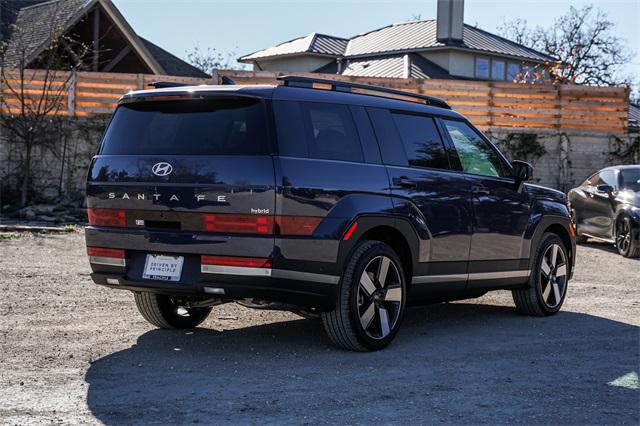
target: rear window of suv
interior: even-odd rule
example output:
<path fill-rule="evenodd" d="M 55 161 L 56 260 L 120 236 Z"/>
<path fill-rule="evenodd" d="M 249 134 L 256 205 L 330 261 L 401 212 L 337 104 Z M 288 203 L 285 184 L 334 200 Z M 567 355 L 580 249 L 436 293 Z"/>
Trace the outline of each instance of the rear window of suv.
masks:
<path fill-rule="evenodd" d="M 264 105 L 260 100 L 228 98 L 166 101 L 148 101 L 125 104 L 118 107 L 109 125 L 104 137 L 100 154 L 107 155 L 260 155 L 268 153 L 268 133 L 266 128 L 265 111 Z"/>

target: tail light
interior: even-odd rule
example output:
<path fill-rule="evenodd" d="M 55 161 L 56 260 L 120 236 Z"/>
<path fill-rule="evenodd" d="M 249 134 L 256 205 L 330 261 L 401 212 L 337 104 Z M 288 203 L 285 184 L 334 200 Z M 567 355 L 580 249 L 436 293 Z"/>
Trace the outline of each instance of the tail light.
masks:
<path fill-rule="evenodd" d="M 264 216 L 240 214 L 204 214 L 204 230 L 211 232 L 249 233 L 264 234 L 272 234 L 274 229 L 274 220 L 272 216 Z"/>
<path fill-rule="evenodd" d="M 293 216 L 265 216 L 241 214 L 228 214 L 204 214 L 204 227 L 205 231 L 214 232 L 266 234 L 289 235 L 311 235 L 323 218 L 317 217 Z"/>
<path fill-rule="evenodd" d="M 105 257 L 123 259 L 125 258 L 125 250 L 123 249 L 104 248 L 94 247 L 87 247 L 87 255 L 95 257 Z"/>
<path fill-rule="evenodd" d="M 323 219 L 319 217 L 291 216 L 276 216 L 277 232 L 280 235 L 312 235 L 317 226 Z"/>
<path fill-rule="evenodd" d="M 87 212 L 89 224 L 92 225 L 114 227 L 126 227 L 126 215 L 125 210 L 111 209 L 89 208 Z"/>
<path fill-rule="evenodd" d="M 201 265 L 208 265 L 230 266 L 243 267 L 269 268 L 273 265 L 271 259 L 265 258 L 242 257 L 220 256 L 203 255 L 201 258 Z"/>

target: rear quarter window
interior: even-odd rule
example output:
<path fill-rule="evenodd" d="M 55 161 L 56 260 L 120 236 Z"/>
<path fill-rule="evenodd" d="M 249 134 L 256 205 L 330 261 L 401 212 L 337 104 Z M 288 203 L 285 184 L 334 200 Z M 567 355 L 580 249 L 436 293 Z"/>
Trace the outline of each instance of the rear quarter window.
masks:
<path fill-rule="evenodd" d="M 165 101 L 152 101 L 136 102 L 119 106 L 115 112 L 103 139 L 100 154 L 107 155 L 260 155 L 268 153 L 268 133 L 266 125 L 264 104 L 258 99 L 208 99 Z"/>
<path fill-rule="evenodd" d="M 321 103 L 286 101 L 278 101 L 274 103 L 278 141 L 278 147 L 279 155 L 297 157 L 358 162 L 363 162 L 363 152 L 356 126 L 349 107 L 345 105 Z"/>

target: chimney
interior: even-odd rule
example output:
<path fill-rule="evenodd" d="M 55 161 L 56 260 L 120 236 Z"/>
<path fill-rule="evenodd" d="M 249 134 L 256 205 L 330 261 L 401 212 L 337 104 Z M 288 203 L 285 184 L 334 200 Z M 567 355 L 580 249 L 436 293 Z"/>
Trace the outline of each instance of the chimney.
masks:
<path fill-rule="evenodd" d="M 461 43 L 463 39 L 464 15 L 464 0 L 438 0 L 437 5 L 437 41 L 445 43 Z"/>

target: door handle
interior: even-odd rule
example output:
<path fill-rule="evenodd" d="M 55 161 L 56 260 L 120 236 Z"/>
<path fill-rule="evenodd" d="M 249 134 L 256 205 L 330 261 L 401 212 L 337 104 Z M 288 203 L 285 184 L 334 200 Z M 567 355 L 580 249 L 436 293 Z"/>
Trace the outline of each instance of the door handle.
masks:
<path fill-rule="evenodd" d="M 489 195 L 490 193 L 490 189 L 484 186 L 480 185 L 475 185 L 471 187 L 472 193 L 476 195 Z"/>
<path fill-rule="evenodd" d="M 418 187 L 416 182 L 411 180 L 406 176 L 401 176 L 399 177 L 395 177 L 392 179 L 393 185 L 398 187 L 405 188 L 414 188 Z"/>

